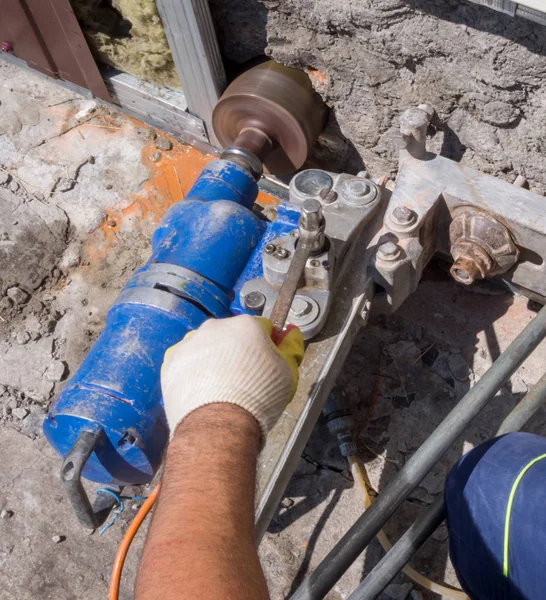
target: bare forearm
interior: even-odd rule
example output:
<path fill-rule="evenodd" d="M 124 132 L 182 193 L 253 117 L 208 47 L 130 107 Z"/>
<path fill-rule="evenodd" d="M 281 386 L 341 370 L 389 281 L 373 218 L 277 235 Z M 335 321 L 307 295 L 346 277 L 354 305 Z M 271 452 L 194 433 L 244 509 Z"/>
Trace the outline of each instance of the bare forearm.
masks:
<path fill-rule="evenodd" d="M 179 600 L 191 599 L 260 600 L 269 598 L 256 550 L 254 536 L 254 502 L 255 474 L 260 432 L 257 422 L 250 414 L 237 406 L 226 404 L 214 404 L 200 408 L 188 416 L 177 429 L 168 450 L 160 497 L 147 540 L 137 582 L 136 600 L 152 600 L 156 598 Z"/>

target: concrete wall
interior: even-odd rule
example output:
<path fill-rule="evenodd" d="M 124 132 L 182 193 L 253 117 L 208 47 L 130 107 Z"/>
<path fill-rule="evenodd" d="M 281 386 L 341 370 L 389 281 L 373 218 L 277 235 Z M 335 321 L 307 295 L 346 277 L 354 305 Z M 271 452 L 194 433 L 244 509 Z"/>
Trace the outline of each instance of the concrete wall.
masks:
<path fill-rule="evenodd" d="M 393 173 L 396 165 L 397 116 L 408 106 L 425 101 L 435 105 L 444 125 L 430 145 L 448 156 L 482 170 L 511 180 L 520 173 L 526 176 L 539 192 L 546 190 L 546 28 L 520 18 L 512 18 L 486 8 L 456 0 L 247 0 L 210 0 L 211 6 L 224 56 L 229 61 L 242 62 L 264 53 L 288 65 L 310 70 L 315 86 L 333 110 L 327 134 L 321 141 L 317 156 L 328 160 L 339 169 L 358 170 L 363 164 L 375 175 Z"/>

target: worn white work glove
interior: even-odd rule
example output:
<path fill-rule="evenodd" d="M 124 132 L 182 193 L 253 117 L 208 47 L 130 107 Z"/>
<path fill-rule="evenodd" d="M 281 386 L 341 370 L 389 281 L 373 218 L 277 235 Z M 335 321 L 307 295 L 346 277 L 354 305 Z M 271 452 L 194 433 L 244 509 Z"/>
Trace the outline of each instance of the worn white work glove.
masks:
<path fill-rule="evenodd" d="M 268 319 L 243 315 L 224 319 L 211 319 L 166 352 L 161 372 L 161 382 L 165 412 L 172 436 L 178 424 L 192 411 L 207 404 L 222 402 L 232 403 L 246 410 L 255 417 L 260 426 L 262 434 L 262 444 L 296 391 L 298 379 L 298 369 L 304 354 L 303 338 L 299 329 L 293 328 L 282 334 L 275 345 L 272 340 L 273 325 Z"/>

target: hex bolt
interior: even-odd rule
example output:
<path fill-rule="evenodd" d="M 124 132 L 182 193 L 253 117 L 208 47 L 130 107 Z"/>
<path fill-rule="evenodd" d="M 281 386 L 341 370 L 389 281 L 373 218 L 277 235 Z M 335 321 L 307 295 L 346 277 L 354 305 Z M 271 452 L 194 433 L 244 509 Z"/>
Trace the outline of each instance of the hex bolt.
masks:
<path fill-rule="evenodd" d="M 266 297 L 262 292 L 258 291 L 253 291 L 244 296 L 244 304 L 246 309 L 252 312 L 261 314 L 265 306 L 266 301 Z"/>
<path fill-rule="evenodd" d="M 377 255 L 381 260 L 388 261 L 393 261 L 397 259 L 401 254 L 401 250 L 397 244 L 391 241 L 389 241 L 380 245 L 377 250 Z"/>
<path fill-rule="evenodd" d="M 310 266 L 315 267 L 319 267 L 321 263 L 320 262 L 319 260 L 315 259 L 314 259 L 310 261 Z"/>
<path fill-rule="evenodd" d="M 13 50 L 11 43 L 5 41 L 0 44 L 0 51 L 7 53 L 11 53 Z"/>
<path fill-rule="evenodd" d="M 278 259 L 283 260 L 289 257 L 290 253 L 287 249 L 280 247 L 279 246 L 276 250 L 275 255 Z"/>
<path fill-rule="evenodd" d="M 356 198 L 362 198 L 369 194 L 371 189 L 370 185 L 366 182 L 355 179 L 356 180 L 349 181 L 346 185 L 347 190 Z"/>
<path fill-rule="evenodd" d="M 276 247 L 275 245 L 270 243 L 265 246 L 264 250 L 267 254 L 271 254 L 275 253 L 276 249 Z"/>
<path fill-rule="evenodd" d="M 311 231 L 317 231 L 323 225 L 322 208 L 321 203 L 315 199 L 309 199 L 304 201 L 301 208 L 301 212 L 299 222 L 302 228 Z"/>
<path fill-rule="evenodd" d="M 496 275 L 505 272 L 517 263 L 519 255 L 518 249 L 509 230 L 493 216 L 476 209 L 466 208 L 459 211 L 454 217 L 449 228 L 449 233 L 451 246 L 450 250 L 454 263 L 451 268 L 451 275 L 457 282 L 467 285 L 491 275 Z"/>
<path fill-rule="evenodd" d="M 376 199 L 377 195 L 377 189 L 370 181 L 362 178 L 355 177 L 353 178 L 344 180 L 341 186 L 341 193 L 345 201 L 351 205 L 360 207 L 367 205 Z"/>
<path fill-rule="evenodd" d="M 292 237 L 298 238 L 299 236 L 299 231 L 296 229 L 293 230 L 289 232 L 291 233 L 289 235 Z"/>
<path fill-rule="evenodd" d="M 311 303 L 301 297 L 295 297 L 290 308 L 290 312 L 294 317 L 299 318 L 303 317 L 311 312 L 312 308 Z"/>
<path fill-rule="evenodd" d="M 391 214 L 391 218 L 392 222 L 399 226 L 407 227 L 413 225 L 417 220 L 417 216 L 416 212 L 408 207 L 402 205 L 395 208 Z"/>

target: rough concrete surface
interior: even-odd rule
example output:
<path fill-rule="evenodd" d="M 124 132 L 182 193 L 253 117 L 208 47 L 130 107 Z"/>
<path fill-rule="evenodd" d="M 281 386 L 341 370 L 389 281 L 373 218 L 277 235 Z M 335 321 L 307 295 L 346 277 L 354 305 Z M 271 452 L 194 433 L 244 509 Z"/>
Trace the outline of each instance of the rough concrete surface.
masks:
<path fill-rule="evenodd" d="M 542 193 L 546 188 L 546 159 L 544 155 L 546 111 L 545 103 L 546 39 L 544 27 L 521 18 L 515 18 L 460 0 L 279 0 L 210 0 L 211 7 L 223 54 L 230 61 L 243 62 L 255 56 L 266 54 L 283 63 L 308 70 L 317 89 L 332 109 L 329 127 L 316 152 L 316 157 L 352 171 L 360 170 L 363 164 L 376 176 L 395 172 L 397 151 L 397 117 L 408 106 L 429 101 L 438 111 L 440 122 L 435 144 L 447 156 L 512 181 L 521 173 Z"/>
<path fill-rule="evenodd" d="M 141 158 L 155 153 L 152 130 L 97 107 L 89 111 L 88 102 L 45 80 L 0 63 L 0 341 L 0 599 L 105 599 L 114 553 L 133 514 L 133 502 L 103 536 L 87 534 L 77 524 L 58 482 L 59 459 L 42 437 L 41 424 L 50 403 L 74 371 L 101 330 L 108 307 L 133 270 L 145 260 L 154 223 L 149 182 L 151 163 Z M 418 291 L 393 318 L 376 320 L 362 332 L 337 383 L 355 412 L 360 464 L 366 467 L 373 490 L 380 491 L 439 421 L 535 314 L 525 299 L 483 284 L 473 293 L 453 283 L 439 265 L 430 267 Z M 319 423 L 260 549 L 273 600 L 282 599 L 321 560 L 362 511 L 362 501 L 323 423 Z M 460 441 L 414 493 L 387 527 L 387 533 L 395 539 L 439 492 L 448 467 L 464 451 L 487 437 L 541 373 L 546 353 L 544 344 L 523 366 Z M 448 562 L 445 527 L 420 552 L 413 565 L 438 581 L 456 582 Z M 382 555 L 375 541 L 328 596 L 330 600 L 345 598 Z M 173 177 L 153 179 L 155 186 L 167 185 L 183 196 L 184 176 L 195 177 L 199 168 L 183 162 L 173 167 L 168 156 L 178 151 L 184 160 L 186 149 L 177 144 L 160 159 Z M 144 536 L 144 530 L 136 539 L 124 572 L 122 598 L 130 599 Z M 419 591 L 401 574 L 383 598 L 403 598 Z M 536 416 L 531 429 L 545 432 L 546 414 Z M 135 194 L 150 201 L 135 202 Z"/>

